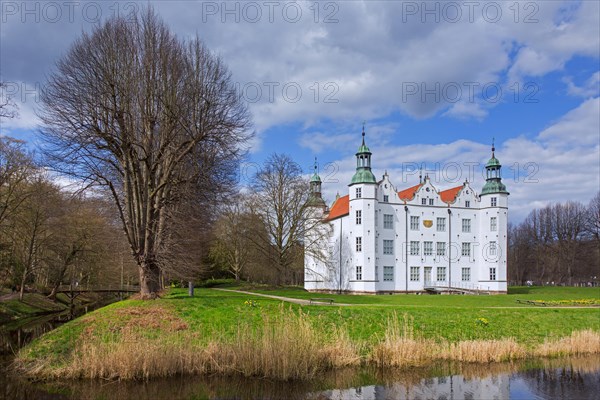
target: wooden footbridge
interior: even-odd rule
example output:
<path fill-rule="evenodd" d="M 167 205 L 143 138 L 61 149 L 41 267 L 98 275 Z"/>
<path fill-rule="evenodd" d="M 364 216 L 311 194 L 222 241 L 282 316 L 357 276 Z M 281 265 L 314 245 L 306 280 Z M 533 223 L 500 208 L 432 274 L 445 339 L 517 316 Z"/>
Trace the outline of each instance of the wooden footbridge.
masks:
<path fill-rule="evenodd" d="M 136 293 L 140 291 L 140 287 L 131 285 L 126 285 L 122 286 L 101 286 L 97 287 L 91 286 L 60 286 L 56 292 L 57 294 L 60 293 L 67 295 L 71 301 L 78 296 L 84 293 L 110 293 L 127 294 Z"/>
<path fill-rule="evenodd" d="M 112 287 L 108 286 L 102 287 L 89 287 L 85 286 L 85 287 L 76 286 L 72 287 L 68 286 L 63 286 L 59 287 L 56 293 L 116 293 L 132 293 L 139 292 L 140 288 L 139 286 L 125 285 L 126 286 Z"/>

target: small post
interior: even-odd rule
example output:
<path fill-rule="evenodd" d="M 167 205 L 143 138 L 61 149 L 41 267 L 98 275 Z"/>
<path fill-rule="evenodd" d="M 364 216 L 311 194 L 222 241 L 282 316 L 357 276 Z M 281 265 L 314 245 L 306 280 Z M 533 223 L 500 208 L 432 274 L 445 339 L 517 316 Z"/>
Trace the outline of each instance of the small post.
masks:
<path fill-rule="evenodd" d="M 193 297 L 194 295 L 194 286 L 192 281 L 189 281 L 188 284 L 188 291 L 189 297 Z"/>

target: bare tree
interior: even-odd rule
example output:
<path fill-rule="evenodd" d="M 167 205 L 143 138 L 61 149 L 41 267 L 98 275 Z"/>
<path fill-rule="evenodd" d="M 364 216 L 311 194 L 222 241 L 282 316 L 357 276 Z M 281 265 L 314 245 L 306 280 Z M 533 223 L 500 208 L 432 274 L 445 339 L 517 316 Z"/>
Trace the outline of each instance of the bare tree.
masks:
<path fill-rule="evenodd" d="M 314 211 L 310 201 L 311 197 L 308 180 L 303 177 L 301 167 L 286 155 L 273 154 L 264 164 L 254 178 L 252 198 L 250 204 L 251 211 L 259 216 L 267 230 L 267 235 L 255 235 L 251 237 L 253 242 L 268 260 L 277 273 L 277 284 L 294 282 L 294 272 L 303 275 L 303 257 L 305 248 L 319 248 L 311 245 L 305 241 L 320 241 L 324 238 L 314 232 L 323 232 L 324 225 L 320 218 L 314 218 Z"/>
<path fill-rule="evenodd" d="M 256 226 L 252 226 L 252 216 L 248 211 L 244 209 L 242 202 L 236 202 L 227 206 L 219 219 L 215 225 L 215 240 L 211 249 L 211 256 L 222 264 L 226 266 L 228 272 L 238 281 L 247 268 L 251 260 L 253 248 L 253 244 L 250 238 L 257 233 Z"/>
<path fill-rule="evenodd" d="M 60 196 L 57 187 L 44 180 L 40 175 L 31 184 L 31 191 L 33 195 L 28 197 L 19 213 L 11 216 L 10 227 L 10 240 L 15 279 L 19 281 L 20 291 L 19 297 L 22 301 L 27 280 L 42 266 L 42 254 L 51 234 L 50 223 L 60 202 Z"/>
<path fill-rule="evenodd" d="M 551 211 L 552 227 L 556 241 L 555 248 L 559 268 L 557 276 L 560 281 L 566 281 L 570 286 L 573 280 L 580 244 L 584 230 L 585 209 L 583 205 L 578 202 L 569 201 L 564 204 L 557 204 L 553 206 Z"/>
<path fill-rule="evenodd" d="M 25 149 L 25 142 L 5 136 L 0 136 L 0 232 L 1 230 L 3 221 L 20 206 L 31 193 L 26 188 L 26 184 L 28 179 L 32 178 L 36 171 L 32 157 Z"/>
<path fill-rule="evenodd" d="M 16 104 L 12 98 L 7 92 L 8 86 L 7 82 L 0 82 L 0 120 L 3 118 L 14 118 L 18 116 L 18 108 Z"/>
<path fill-rule="evenodd" d="M 150 8 L 139 15 L 112 18 L 89 34 L 84 33 L 58 63 L 42 95 L 43 110 L 40 116 L 45 126 L 43 132 L 48 144 L 45 153 L 58 171 L 106 188 L 115 201 L 126 236 L 139 269 L 142 298 L 154 298 L 159 290 L 163 243 L 169 220 L 169 209 L 179 201 L 186 185 L 202 177 L 197 171 L 214 171 L 219 164 L 198 165 L 205 162 L 236 161 L 241 154 L 250 122 L 248 110 L 234 89 L 229 72 L 221 60 L 210 52 L 197 37 L 186 43 L 176 38 Z M 196 155 L 214 151 L 220 157 L 196 159 Z"/>
<path fill-rule="evenodd" d="M 600 242 L 600 190 L 596 195 L 590 202 L 587 208 L 586 217 L 585 230 L 587 235 L 592 238 L 597 242 Z"/>
<path fill-rule="evenodd" d="M 571 201 L 549 205 L 541 209 L 533 210 L 522 223 L 509 229 L 509 266 L 511 273 L 520 282 L 526 279 L 535 281 L 550 282 L 569 285 L 587 283 L 596 280 L 599 252 L 593 236 L 593 211 L 594 198 L 591 204 L 587 209 L 581 203 Z"/>
<path fill-rule="evenodd" d="M 78 281 L 83 277 L 81 272 L 85 268 L 76 268 L 84 265 L 88 272 L 84 275 L 89 275 L 93 267 L 99 268 L 98 255 L 102 255 L 102 262 L 106 263 L 110 257 L 108 253 L 115 251 L 106 245 L 111 235 L 109 222 L 103 214 L 103 207 L 98 200 L 86 199 L 82 196 L 68 196 L 63 193 L 60 208 L 56 213 L 56 217 L 50 222 L 51 235 L 47 242 L 44 260 L 48 271 L 46 281 L 43 285 L 51 288 L 49 298 L 54 299 L 61 284 L 65 283 L 66 278 L 73 278 L 78 275 Z"/>

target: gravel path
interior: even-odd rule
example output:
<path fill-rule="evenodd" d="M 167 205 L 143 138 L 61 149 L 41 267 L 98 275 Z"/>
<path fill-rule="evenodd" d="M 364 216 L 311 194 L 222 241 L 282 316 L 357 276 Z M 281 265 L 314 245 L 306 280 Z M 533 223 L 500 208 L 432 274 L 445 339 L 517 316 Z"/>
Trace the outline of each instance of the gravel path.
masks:
<path fill-rule="evenodd" d="M 335 303 L 331 304 L 328 302 L 312 301 L 308 300 L 285 297 L 282 296 L 270 295 L 258 293 L 246 291 L 219 288 L 215 288 L 215 290 L 228 291 L 226 292 L 242 293 L 255 296 L 258 296 L 275 299 L 292 303 L 303 305 L 323 305 L 346 306 L 351 306 L 351 304 L 347 304 Z"/>

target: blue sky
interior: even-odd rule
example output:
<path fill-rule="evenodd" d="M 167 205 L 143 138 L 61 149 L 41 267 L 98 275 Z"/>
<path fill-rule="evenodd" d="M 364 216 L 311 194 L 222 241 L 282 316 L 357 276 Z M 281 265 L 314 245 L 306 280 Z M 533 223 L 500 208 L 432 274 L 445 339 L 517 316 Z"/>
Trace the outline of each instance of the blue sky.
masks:
<path fill-rule="evenodd" d="M 597 1 L 450 2 L 374 1 L 267 2 L 151 1 L 153 7 L 182 39 L 198 34 L 227 64 L 253 113 L 255 133 L 243 171 L 250 171 L 273 152 L 287 152 L 309 173 L 315 156 L 319 159 L 325 197 L 331 201 L 337 192 L 345 193 L 354 168 L 354 153 L 361 141 L 362 122 L 366 121 L 367 143 L 372 151 L 374 172 L 379 178 L 386 169 L 399 190 L 419 182 L 415 169 L 421 164 L 439 189 L 453 187 L 468 179 L 479 189 L 483 183 L 481 168 L 489 157 L 492 138 L 496 140 L 497 155 L 503 164 L 505 182 L 510 192 L 511 221 L 520 221 L 534 208 L 556 201 L 576 200 L 587 203 L 600 187 L 600 7 Z M 0 134 L 26 139 L 34 146 L 37 140 L 36 92 L 59 57 L 80 34 L 115 13 L 124 14 L 148 2 L 30 2 L 2 1 L 0 5 L 0 72 L 20 106 L 20 118 L 1 122 Z"/>

